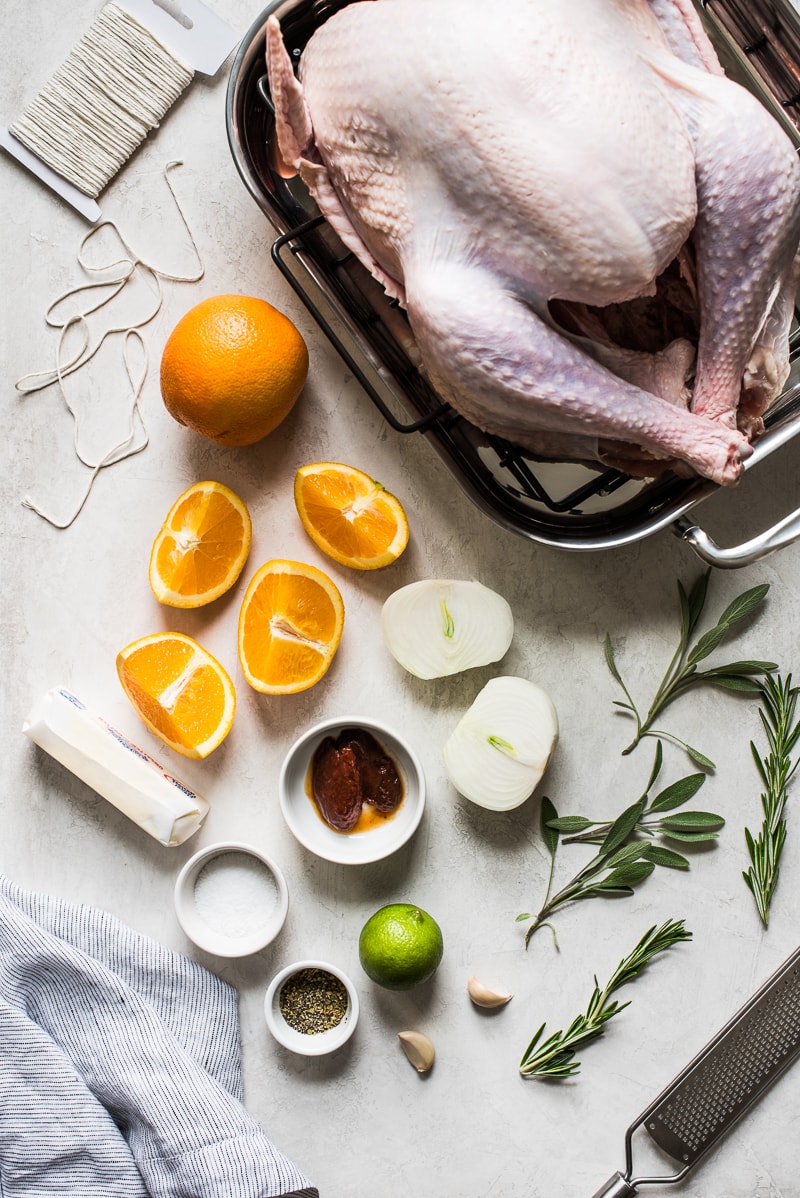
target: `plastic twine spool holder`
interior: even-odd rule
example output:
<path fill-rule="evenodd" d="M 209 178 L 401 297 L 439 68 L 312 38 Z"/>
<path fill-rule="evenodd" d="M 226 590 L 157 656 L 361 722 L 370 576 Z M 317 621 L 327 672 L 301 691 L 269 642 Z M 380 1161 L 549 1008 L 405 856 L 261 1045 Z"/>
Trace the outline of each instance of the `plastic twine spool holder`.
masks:
<path fill-rule="evenodd" d="M 9 128 L 0 126 L 0 146 L 93 224 L 102 217 L 97 197 L 184 92 L 196 73 L 213 77 L 238 42 L 238 35 L 199 0 L 169 0 L 169 12 L 165 0 L 109 0 L 58 69 Z"/>

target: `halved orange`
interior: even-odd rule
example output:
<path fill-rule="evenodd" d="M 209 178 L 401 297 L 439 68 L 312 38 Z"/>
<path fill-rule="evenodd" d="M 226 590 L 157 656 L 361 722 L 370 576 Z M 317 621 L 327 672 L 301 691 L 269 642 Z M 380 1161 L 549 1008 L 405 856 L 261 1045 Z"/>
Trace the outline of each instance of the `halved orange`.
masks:
<path fill-rule="evenodd" d="M 117 670 L 123 689 L 144 723 L 166 744 L 182 755 L 192 758 L 204 758 L 220 744 L 230 730 L 235 713 L 236 699 L 233 683 L 221 664 L 193 639 L 180 633 L 162 632 L 141 638 L 120 651 L 116 659 Z"/>
<path fill-rule="evenodd" d="M 341 640 L 344 618 L 344 605 L 337 587 L 325 573 L 313 566 L 277 558 L 262 565 L 249 584 L 242 603 L 238 629 L 238 650 L 241 667 L 248 683 L 259 692 L 270 694 L 296 693 L 311 687 L 323 677 L 331 663 Z"/>
<path fill-rule="evenodd" d="M 251 519 L 245 504 L 233 491 L 218 482 L 202 481 L 188 488 L 173 504 L 153 544 L 149 565 L 149 581 L 156 598 L 165 605 L 182 608 L 195 608 L 209 603 L 229 590 L 238 579 L 249 553 L 251 542 Z"/>
<path fill-rule="evenodd" d="M 409 535 L 408 521 L 402 505 L 398 499 L 363 471 L 341 463 L 322 462 L 302 466 L 296 473 L 294 487 L 295 504 L 304 529 L 321 550 L 340 564 L 363 570 L 377 569 L 392 564 L 406 548 Z"/>

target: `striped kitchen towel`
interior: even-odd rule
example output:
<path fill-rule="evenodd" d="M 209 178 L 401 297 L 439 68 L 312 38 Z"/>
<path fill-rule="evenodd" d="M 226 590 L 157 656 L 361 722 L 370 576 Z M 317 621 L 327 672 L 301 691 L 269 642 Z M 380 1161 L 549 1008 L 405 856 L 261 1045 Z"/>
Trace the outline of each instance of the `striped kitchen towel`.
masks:
<path fill-rule="evenodd" d="M 318 1197 L 317 1189 L 273 1144 L 243 1106 L 237 992 L 202 966 L 137 933 L 105 911 L 22 890 L 0 874 L 0 1195 L 4 1198 L 225 1198 Z"/>

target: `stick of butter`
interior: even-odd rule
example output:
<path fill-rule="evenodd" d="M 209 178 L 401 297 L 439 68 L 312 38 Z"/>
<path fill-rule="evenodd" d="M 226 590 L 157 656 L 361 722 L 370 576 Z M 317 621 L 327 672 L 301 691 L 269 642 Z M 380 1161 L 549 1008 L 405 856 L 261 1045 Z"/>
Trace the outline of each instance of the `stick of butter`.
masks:
<path fill-rule="evenodd" d="M 162 844 L 169 846 L 182 844 L 202 825 L 209 808 L 208 802 L 162 767 L 157 761 L 84 704 L 66 688 L 57 687 L 48 691 L 38 700 L 23 726 L 23 733 Z"/>

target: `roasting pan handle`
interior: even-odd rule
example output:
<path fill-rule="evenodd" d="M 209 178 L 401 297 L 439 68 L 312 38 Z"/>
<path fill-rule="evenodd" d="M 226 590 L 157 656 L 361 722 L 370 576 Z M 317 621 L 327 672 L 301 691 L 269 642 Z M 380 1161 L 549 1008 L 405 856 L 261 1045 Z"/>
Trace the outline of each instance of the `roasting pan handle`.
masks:
<path fill-rule="evenodd" d="M 800 508 L 793 512 L 757 536 L 739 545 L 723 549 L 702 529 L 683 515 L 673 525 L 673 529 L 679 537 L 690 544 L 699 557 L 711 566 L 724 569 L 738 568 L 752 564 L 787 546 L 800 538 Z"/>

